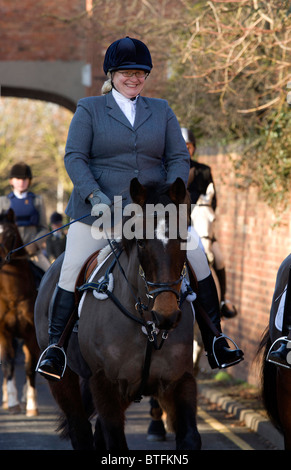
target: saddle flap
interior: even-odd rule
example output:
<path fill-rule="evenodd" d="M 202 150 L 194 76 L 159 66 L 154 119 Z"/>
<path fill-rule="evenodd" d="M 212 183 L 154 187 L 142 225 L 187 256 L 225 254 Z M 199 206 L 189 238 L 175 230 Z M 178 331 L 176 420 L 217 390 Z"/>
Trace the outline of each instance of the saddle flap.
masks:
<path fill-rule="evenodd" d="M 78 289 L 80 287 L 85 283 L 87 282 L 94 270 L 97 266 L 98 262 L 98 255 L 100 251 L 101 250 L 97 250 L 86 260 L 81 269 L 77 278 L 75 286 L 75 296 L 78 303 L 82 294 Z"/>

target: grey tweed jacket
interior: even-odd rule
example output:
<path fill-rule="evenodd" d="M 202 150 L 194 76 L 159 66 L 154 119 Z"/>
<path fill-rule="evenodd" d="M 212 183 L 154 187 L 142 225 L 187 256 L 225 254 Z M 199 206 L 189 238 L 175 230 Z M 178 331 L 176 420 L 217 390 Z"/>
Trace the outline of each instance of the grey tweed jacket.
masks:
<path fill-rule="evenodd" d="M 113 201 L 114 196 L 123 196 L 123 206 L 131 202 L 129 191 L 130 180 L 137 177 L 142 184 L 174 182 L 179 175 L 187 185 L 189 169 L 189 154 L 183 138 L 177 118 L 165 100 L 139 96 L 136 106 L 136 117 L 133 127 L 129 122 L 110 93 L 103 96 L 83 98 L 79 102 L 70 126 L 66 145 L 65 158 L 65 166 L 74 186 L 65 214 L 75 219 L 91 212 L 91 205 L 86 199 L 94 189 L 99 188 Z M 90 216 L 82 221 L 91 225 L 96 219 Z"/>

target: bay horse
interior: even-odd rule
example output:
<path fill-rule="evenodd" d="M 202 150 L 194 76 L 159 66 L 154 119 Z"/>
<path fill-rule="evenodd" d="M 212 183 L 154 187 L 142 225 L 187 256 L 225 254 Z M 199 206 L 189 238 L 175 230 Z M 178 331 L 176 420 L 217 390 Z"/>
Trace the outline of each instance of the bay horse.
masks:
<path fill-rule="evenodd" d="M 291 450 L 291 369 L 279 366 L 268 360 L 270 350 L 275 341 L 282 336 L 282 314 L 284 307 L 284 298 L 287 287 L 291 263 L 291 253 L 283 261 L 278 269 L 273 297 L 270 312 L 269 324 L 263 336 L 259 349 L 259 353 L 263 351 L 261 367 L 262 387 L 262 396 L 265 408 L 271 420 L 277 429 L 283 434 L 284 440 L 284 446 L 286 450 Z"/>
<path fill-rule="evenodd" d="M 4 380 L 2 390 L 3 388 L 2 406 L 13 413 L 20 412 L 20 408 L 15 381 L 15 359 L 17 340 L 23 340 L 23 350 L 25 357 L 25 363 L 26 383 L 25 388 L 26 416 L 34 416 L 38 414 L 35 383 L 35 368 L 38 359 L 39 353 L 34 324 L 34 306 L 37 294 L 35 282 L 26 251 L 23 247 L 23 243 L 15 221 L 14 211 L 10 209 L 6 212 L 0 214 L 0 337 L 1 359 Z M 10 251 L 20 248 L 17 252 L 10 255 Z"/>
<path fill-rule="evenodd" d="M 125 217 L 123 221 L 123 235 L 121 243 L 100 265 L 93 279 L 84 286 L 85 292 L 79 307 L 78 332 L 75 327 L 67 344 L 67 365 L 63 378 L 57 382 L 49 381 L 52 393 L 64 415 L 63 433 L 70 437 L 73 448 L 78 450 L 85 449 L 120 451 L 128 449 L 124 430 L 125 412 L 132 402 L 138 401 L 144 396 L 153 396 L 161 403 L 176 436 L 176 449 L 181 450 L 201 449 L 201 441 L 196 422 L 196 402 L 197 398 L 196 383 L 193 370 L 193 312 L 190 302 L 185 301 L 180 307 L 182 285 L 185 272 L 186 250 L 180 245 L 184 240 L 178 236 L 174 238 L 169 237 L 169 218 L 167 214 L 160 220 L 151 213 L 150 217 L 156 224 L 151 236 L 145 236 L 145 225 L 138 237 L 132 229 L 133 237 L 124 236 L 125 230 L 131 219 Z M 171 203 L 177 210 L 180 204 L 190 206 L 189 197 L 183 182 L 179 177 L 170 187 L 167 195 L 161 195 L 156 189 L 143 186 L 135 179 L 131 181 L 130 192 L 133 203 L 142 210 L 135 220 L 137 223 L 146 219 L 145 215 L 151 204 L 166 207 Z M 57 259 L 43 277 L 35 308 L 35 319 L 37 335 L 40 347 L 43 351 L 48 345 L 48 313 L 51 300 L 59 275 L 63 257 Z M 110 290 L 108 281 L 103 294 L 98 290 L 111 275 L 113 280 Z M 85 399 L 80 385 L 89 383 L 90 390 Z M 94 433 L 90 420 L 92 412 L 97 414 Z M 98 295 L 105 295 L 105 299 L 101 300 Z M 178 220 L 178 209 L 174 220 Z"/>

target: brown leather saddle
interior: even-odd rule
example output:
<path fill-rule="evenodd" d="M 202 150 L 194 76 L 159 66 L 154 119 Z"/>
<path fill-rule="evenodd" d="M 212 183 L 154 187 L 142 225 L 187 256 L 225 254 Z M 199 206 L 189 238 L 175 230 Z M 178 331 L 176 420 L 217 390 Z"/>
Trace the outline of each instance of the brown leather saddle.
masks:
<path fill-rule="evenodd" d="M 82 293 L 77 289 L 80 287 L 85 283 L 86 283 L 97 266 L 98 264 L 98 255 L 100 251 L 101 250 L 97 250 L 86 260 L 81 269 L 75 284 L 75 295 L 76 303 L 79 303 Z"/>

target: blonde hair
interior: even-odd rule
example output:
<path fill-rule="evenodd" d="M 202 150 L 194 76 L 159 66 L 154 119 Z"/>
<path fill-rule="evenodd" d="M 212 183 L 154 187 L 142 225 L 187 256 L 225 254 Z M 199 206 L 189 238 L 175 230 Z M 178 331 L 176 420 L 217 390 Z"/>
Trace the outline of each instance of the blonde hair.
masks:
<path fill-rule="evenodd" d="M 108 93 L 112 90 L 113 87 L 112 82 L 112 77 L 111 72 L 108 72 L 107 75 L 108 78 L 104 83 L 101 89 L 102 96 Z"/>

